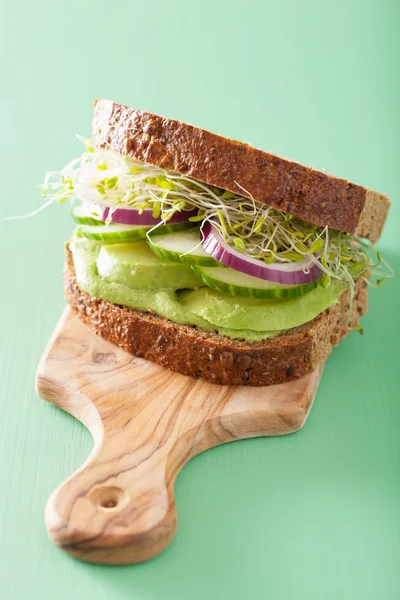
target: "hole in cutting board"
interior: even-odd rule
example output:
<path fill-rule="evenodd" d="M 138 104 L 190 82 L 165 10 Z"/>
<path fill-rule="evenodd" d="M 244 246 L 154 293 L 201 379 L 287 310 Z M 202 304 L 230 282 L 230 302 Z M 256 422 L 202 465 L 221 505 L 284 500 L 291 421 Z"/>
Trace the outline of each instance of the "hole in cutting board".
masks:
<path fill-rule="evenodd" d="M 128 501 L 129 497 L 127 492 L 121 488 L 116 486 L 102 486 L 93 489 L 88 496 L 89 500 L 96 506 L 104 510 L 110 510 L 121 509 Z"/>

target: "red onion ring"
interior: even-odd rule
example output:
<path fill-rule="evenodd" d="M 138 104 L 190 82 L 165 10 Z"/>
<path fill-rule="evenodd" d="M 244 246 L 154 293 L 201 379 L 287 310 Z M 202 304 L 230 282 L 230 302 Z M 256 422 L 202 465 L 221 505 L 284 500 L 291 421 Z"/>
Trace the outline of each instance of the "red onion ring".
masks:
<path fill-rule="evenodd" d="M 112 223 L 124 225 L 130 225 L 153 226 L 162 222 L 161 218 L 154 218 L 152 215 L 154 209 L 145 209 L 140 215 L 138 210 L 133 208 L 117 208 L 105 206 L 97 204 L 82 203 L 90 206 L 90 212 L 97 212 L 99 220 L 106 221 L 109 215 Z M 172 217 L 166 222 L 170 224 L 188 221 L 190 217 L 197 216 L 198 212 L 197 208 L 189 211 L 183 211 L 174 213 Z"/>
<path fill-rule="evenodd" d="M 211 223 L 206 222 L 202 230 L 202 245 L 205 251 L 217 261 L 226 266 L 249 275 L 262 279 L 288 285 L 294 285 L 307 283 L 315 281 L 321 277 L 321 270 L 307 258 L 300 262 L 296 262 L 284 263 L 278 262 L 267 264 L 260 260 L 254 258 L 248 257 L 239 251 L 229 246 Z"/>

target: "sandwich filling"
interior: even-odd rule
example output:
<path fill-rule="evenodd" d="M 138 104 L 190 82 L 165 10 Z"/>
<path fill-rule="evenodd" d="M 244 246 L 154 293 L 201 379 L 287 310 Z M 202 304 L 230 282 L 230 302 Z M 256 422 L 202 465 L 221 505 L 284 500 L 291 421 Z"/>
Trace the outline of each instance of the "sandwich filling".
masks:
<path fill-rule="evenodd" d="M 43 189 L 46 203 L 72 201 L 71 213 L 78 225 L 69 244 L 78 285 L 90 294 L 116 304 L 143 311 L 153 312 L 166 319 L 215 331 L 228 337 L 253 341 L 263 340 L 310 321 L 337 301 L 344 291 L 354 289 L 355 281 L 362 276 L 371 285 L 379 285 L 388 275 L 379 254 L 372 260 L 369 242 L 361 238 L 307 222 L 255 201 L 243 188 L 243 194 L 221 189 L 184 176 L 101 149 L 94 148 L 84 139 L 85 152 L 59 172 L 47 174 Z"/>
<path fill-rule="evenodd" d="M 84 290 L 92 295 L 116 304 L 142 311 L 150 311 L 172 321 L 214 331 L 226 337 L 251 341 L 265 340 L 309 321 L 335 303 L 348 286 L 342 282 L 334 282 L 326 288 L 318 286 L 311 291 L 298 297 L 280 298 L 259 298 L 234 296 L 202 285 L 189 266 L 182 263 L 166 262 L 153 255 L 146 242 L 139 241 L 121 244 L 107 244 L 74 236 L 68 245 L 72 255 L 77 283 Z"/>

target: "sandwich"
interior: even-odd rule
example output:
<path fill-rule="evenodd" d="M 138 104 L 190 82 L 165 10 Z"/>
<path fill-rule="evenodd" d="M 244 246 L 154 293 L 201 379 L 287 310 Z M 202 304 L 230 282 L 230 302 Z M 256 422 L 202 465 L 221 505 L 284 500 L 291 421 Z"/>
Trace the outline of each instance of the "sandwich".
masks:
<path fill-rule="evenodd" d="M 66 245 L 64 282 L 65 298 L 77 316 L 102 337 L 132 354 L 183 374 L 203 378 L 217 384 L 261 386 L 283 383 L 306 375 L 326 360 L 331 351 L 351 330 L 362 331 L 358 321 L 367 310 L 367 287 L 380 285 L 392 272 L 374 247 L 380 236 L 390 205 L 386 195 L 233 140 L 225 138 L 193 126 L 105 100 L 95 101 L 91 141 L 79 137 L 85 146 L 81 155 L 58 172 L 48 172 L 42 189 L 46 203 L 69 201 L 76 228 Z"/>

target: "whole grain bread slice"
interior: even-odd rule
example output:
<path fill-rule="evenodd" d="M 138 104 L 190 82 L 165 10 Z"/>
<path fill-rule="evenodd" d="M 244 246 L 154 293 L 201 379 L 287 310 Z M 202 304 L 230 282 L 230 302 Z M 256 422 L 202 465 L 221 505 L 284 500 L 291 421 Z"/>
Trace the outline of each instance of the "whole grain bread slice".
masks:
<path fill-rule="evenodd" d="M 225 138 L 196 127 L 139 110 L 107 100 L 96 100 L 94 107 L 92 140 L 95 147 L 105 148 L 123 155 L 188 176 L 203 182 L 249 197 L 315 224 L 362 236 L 375 243 L 380 236 L 390 203 L 386 196 L 350 182 L 255 148 L 247 144 Z"/>
<path fill-rule="evenodd" d="M 191 326 L 178 324 L 160 317 L 153 313 L 136 311 L 92 296 L 79 287 L 76 280 L 72 256 L 68 246 L 64 272 L 64 288 L 66 299 L 78 316 L 98 334 L 131 354 L 150 360 L 185 375 L 204 378 L 216 384 L 263 386 L 287 382 L 309 373 L 320 363 L 326 360 L 332 349 L 349 331 L 347 325 L 351 295 L 348 291 L 343 294 L 336 305 L 322 313 L 310 322 L 271 339 L 260 342 L 249 342 L 229 339 L 218 334 Z M 356 283 L 350 327 L 357 325 L 359 317 L 367 311 L 367 286 L 361 279 Z"/>

